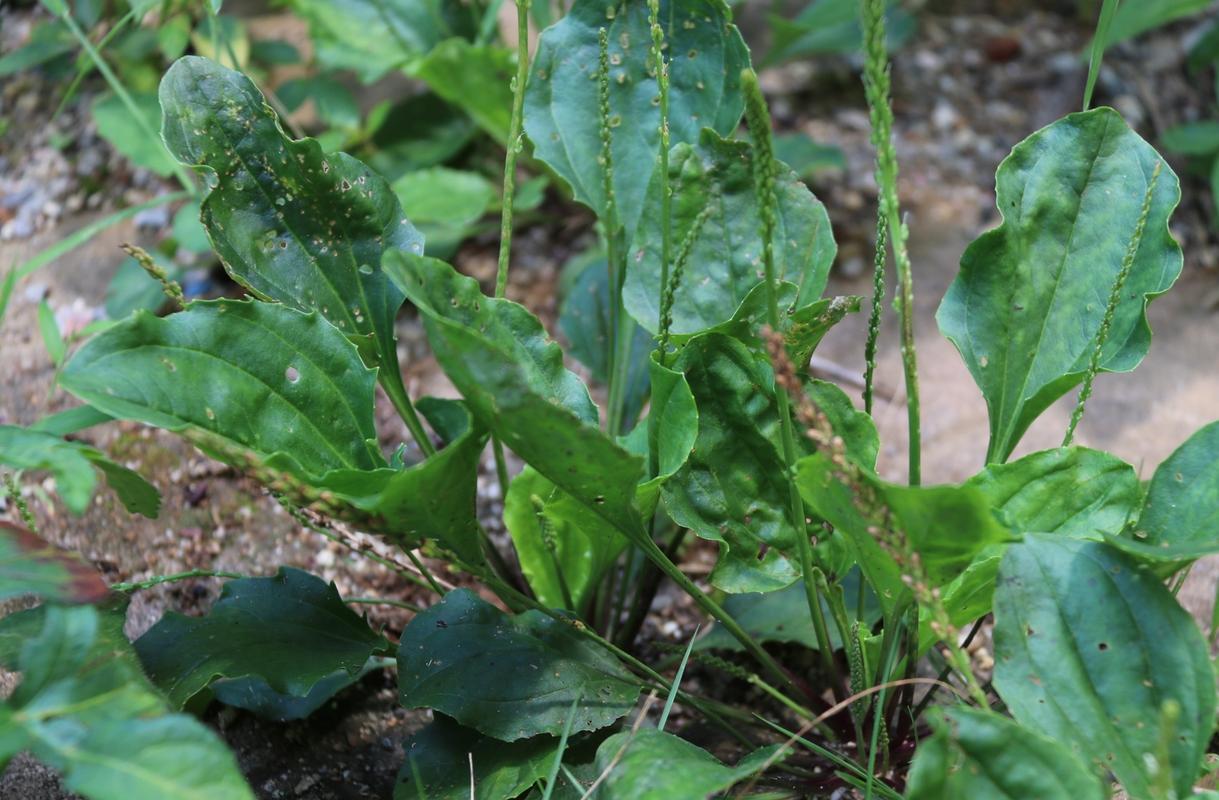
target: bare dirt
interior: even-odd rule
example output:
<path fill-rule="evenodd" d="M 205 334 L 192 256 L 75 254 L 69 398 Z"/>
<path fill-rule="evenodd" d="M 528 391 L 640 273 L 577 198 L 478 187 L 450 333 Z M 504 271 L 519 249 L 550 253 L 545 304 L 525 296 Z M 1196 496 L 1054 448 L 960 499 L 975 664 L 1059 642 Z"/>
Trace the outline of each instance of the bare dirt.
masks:
<path fill-rule="evenodd" d="M 932 317 L 967 244 L 995 221 L 991 185 L 998 162 L 1014 142 L 1077 105 L 1084 77 L 1078 54 L 1087 38 L 1086 26 L 1060 12 L 1009 8 L 971 14 L 972 3 L 954 3 L 951 16 L 934 8 L 923 15 L 919 36 L 898 55 L 895 69 L 903 199 L 909 214 L 918 313 L 916 327 L 923 405 L 923 473 L 928 482 L 962 480 L 982 466 L 987 434 L 986 405 L 952 346 L 939 335 Z M 342 592 L 427 603 L 429 597 L 392 571 L 351 555 L 347 548 L 302 528 L 257 487 L 168 434 L 115 423 L 82 435 L 157 483 L 165 499 L 157 521 L 129 516 L 104 489 L 84 516 L 72 517 L 52 498 L 52 483 L 26 483 L 44 537 L 87 555 L 112 582 L 199 567 L 265 574 L 286 563 L 335 580 Z M 1219 280 L 1207 193 L 1202 182 L 1188 178 L 1176 228 L 1185 245 L 1186 269 L 1176 288 L 1150 307 L 1155 338 L 1145 363 L 1131 375 L 1101 375 L 1076 442 L 1109 450 L 1136 465 L 1144 477 L 1196 428 L 1219 417 L 1219 323 L 1213 305 Z M 212 712 L 207 718 L 233 746 L 256 792 L 263 798 L 389 798 L 407 734 L 427 720 L 398 706 L 391 675 L 372 674 L 306 722 L 275 726 L 238 711 Z M 813 66 L 798 64 L 764 75 L 779 124 L 842 147 L 850 169 L 818 177 L 814 187 L 829 208 L 842 249 L 830 293 L 868 295 L 873 197 L 865 110 L 849 63 L 835 61 Z M 0 333 L 0 424 L 24 424 L 73 403 L 53 387 L 54 371 L 37 332 L 37 301 L 45 297 L 54 309 L 96 309 L 127 241 L 150 245 L 163 231 L 142 231 L 125 222 L 20 282 Z M 1183 74 L 1181 43 L 1190 26 L 1179 26 L 1111 54 L 1098 96 L 1138 122 L 1150 140 L 1166 125 L 1204 109 L 1209 83 Z M 575 213 L 520 234 L 510 294 L 553 321 L 557 268 L 587 229 L 587 219 Z M 882 332 L 878 374 L 882 398 L 876 416 L 882 435 L 881 471 L 897 479 L 905 473 L 905 419 L 896 331 L 891 314 Z M 218 582 L 202 579 L 136 593 L 129 614 L 128 634 L 137 636 L 167 609 L 200 614 L 218 596 Z M 817 353 L 830 377 L 861 374 L 865 318 L 858 314 L 831 333 Z M 33 236 L 0 242 L 0 269 L 19 262 L 100 216 L 116 196 L 112 193 L 99 210 L 68 213 Z M 0 778 L 0 800 L 58 800 L 65 797 L 53 773 L 21 757 Z M 451 394 L 446 381 L 422 351 L 418 327 L 405 315 L 400 330 L 411 392 Z M 1021 453 L 1059 444 L 1074 399 L 1069 397 L 1049 410 L 1023 440 Z M 1181 593 L 1190 610 L 1208 623 L 1219 567 L 1203 562 Z M 458 266 L 486 282 L 493 273 L 493 248 L 484 240 L 465 247 Z M 650 635 L 677 640 L 689 635 L 694 619 L 676 603 Z M 374 605 L 369 617 L 394 637 L 409 619 L 409 612 Z M 492 480 L 481 489 L 488 518 L 494 517 L 499 495 Z M 37 130 L 47 109 L 36 106 L 20 126 Z"/>

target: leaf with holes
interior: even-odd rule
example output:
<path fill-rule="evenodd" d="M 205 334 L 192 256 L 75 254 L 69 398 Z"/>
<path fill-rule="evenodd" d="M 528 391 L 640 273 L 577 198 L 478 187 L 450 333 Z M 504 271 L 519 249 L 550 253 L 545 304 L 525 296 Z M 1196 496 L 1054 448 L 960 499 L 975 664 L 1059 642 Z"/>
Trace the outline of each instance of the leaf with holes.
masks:
<path fill-rule="evenodd" d="M 281 567 L 274 577 L 241 579 L 227 582 L 218 601 L 204 618 L 189 618 L 171 611 L 134 643 L 149 677 L 179 709 L 217 678 L 257 677 L 274 691 L 302 699 L 319 683 L 340 669 L 351 675 L 358 674 L 374 651 L 389 647 L 385 639 L 371 630 L 363 618 L 345 606 L 334 585 L 294 568 Z"/>
<path fill-rule="evenodd" d="M 92 603 L 100 601 L 108 595 L 109 589 L 98 573 L 78 554 L 61 549 L 47 542 L 28 530 L 10 522 L 0 521 L 0 600 L 31 594 L 36 595 L 49 602 Z"/>
<path fill-rule="evenodd" d="M 721 138 L 714 130 L 704 130 L 697 144 L 677 144 L 670 155 L 668 187 L 672 193 L 671 230 L 673 252 L 688 251 L 688 259 L 674 296 L 672 332 L 682 334 L 694 333 L 728 321 L 762 279 L 762 248 L 761 225 L 752 169 L 753 150 L 748 143 Z M 781 164 L 775 187 L 774 263 L 776 276 L 797 287 L 790 305 L 793 312 L 817 300 L 824 290 L 836 249 L 826 209 L 791 170 Z M 660 256 L 662 235 L 661 193 L 665 183 L 658 173 L 652 177 L 638 227 L 630 247 L 623 299 L 629 312 L 651 332 L 659 330 L 659 306 L 662 293 Z"/>
<path fill-rule="evenodd" d="M 1112 109 L 1100 108 L 1062 118 L 1017 145 L 998 168 L 995 193 L 1004 224 L 974 240 L 962 257 L 960 273 L 950 287 L 936 315 L 941 331 L 957 347 L 986 399 L 990 421 L 989 462 L 1004 462 L 1034 419 L 1084 378 L 1115 279 L 1139 222 L 1145 196 L 1151 191 L 1149 213 L 1102 352 L 1100 368 L 1118 373 L 1134 369 L 1148 350 L 1151 334 L 1145 313 L 1148 302 L 1171 286 L 1182 269 L 1182 254 L 1167 225 L 1180 197 L 1179 181 L 1155 150 L 1143 140 Z M 1158 163 L 1162 171 L 1152 188 L 1152 175 Z"/>
<path fill-rule="evenodd" d="M 195 166 L 208 177 L 210 189 L 203 202 L 201 218 L 216 251 L 230 275 L 259 298 L 275 300 L 304 311 L 316 311 L 350 337 L 373 337 L 384 381 L 399 381 L 393 321 L 404 297 L 381 272 L 382 253 L 390 249 L 423 251 L 423 238 L 403 214 L 394 193 L 382 177 L 346 153 L 324 154 L 316 139 L 291 140 L 282 132 L 277 117 L 247 77 L 201 57 L 185 57 L 174 63 L 161 82 L 160 99 L 164 113 L 163 137 L 171 152 L 184 164 Z"/>
<path fill-rule="evenodd" d="M 933 713 L 931 720 L 934 733 L 920 743 L 910 770 L 909 800 L 974 800 L 981 797 L 990 800 L 1103 800 L 1109 796 L 1100 779 L 1076 756 L 1062 749 L 1057 743 L 1015 723 L 1003 716 L 957 706 L 947 711 Z"/>
<path fill-rule="evenodd" d="M 642 214 L 646 192 L 657 166 L 660 118 L 657 87 L 649 53 L 651 40 L 647 4 L 612 0 L 577 0 L 564 18 L 542 32 L 525 94 L 524 129 L 534 146 L 534 153 L 571 186 L 575 198 L 603 217 L 606 210 L 598 113 L 599 29 L 606 28 L 609 41 L 609 95 L 614 189 L 620 221 L 629 240 Z M 672 143 L 697 141 L 704 126 L 728 136 L 736 129 L 744 108 L 739 79 L 741 70 L 749 65 L 748 51 L 726 5 L 716 0 L 667 0 L 659 5 L 666 43 L 666 57 L 671 60 L 669 125 Z"/>
<path fill-rule="evenodd" d="M 1101 770 L 1113 772 L 1132 797 L 1155 797 L 1156 770 L 1168 769 L 1177 794 L 1186 796 L 1197 777 L 1215 724 L 1216 690 L 1208 649 L 1195 623 L 1155 575 L 1109 545 L 1030 533 L 1021 544 L 1010 546 L 1001 565 L 995 593 L 995 688 L 1017 721 L 1061 743 Z M 1179 717 L 1166 720 L 1167 704 L 1176 704 Z M 1159 762 L 1166 750 L 1170 763 Z"/>
<path fill-rule="evenodd" d="M 510 617 L 463 588 L 447 593 L 442 601 L 416 616 L 404 630 L 398 655 L 400 697 L 406 708 L 431 707 L 486 735 L 507 743 L 543 734 L 560 735 L 574 700 L 577 712 L 571 732 L 600 730 L 628 713 L 633 708 L 640 686 L 616 659 L 575 632 L 570 626 L 535 610 Z"/>

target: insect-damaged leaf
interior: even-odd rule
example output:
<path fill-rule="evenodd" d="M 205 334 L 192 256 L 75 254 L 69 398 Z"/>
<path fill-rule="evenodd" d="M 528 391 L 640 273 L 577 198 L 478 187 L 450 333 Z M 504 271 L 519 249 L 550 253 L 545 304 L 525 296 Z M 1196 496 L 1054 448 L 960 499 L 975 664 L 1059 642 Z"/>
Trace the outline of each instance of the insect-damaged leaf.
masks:
<path fill-rule="evenodd" d="M 164 691 L 173 706 L 180 708 L 217 678 L 257 677 L 278 693 L 304 698 L 316 684 L 341 669 L 352 675 L 357 674 L 374 651 L 386 646 L 385 639 L 372 631 L 365 620 L 345 605 L 333 585 L 297 569 L 282 567 L 274 577 L 240 579 L 226 583 L 219 600 L 204 618 L 189 618 L 171 611 L 134 643 L 151 681 Z"/>
<path fill-rule="evenodd" d="M 1110 293 L 1136 229 L 1157 163 L 1162 171 L 1153 188 L 1148 217 L 1102 353 L 1101 370 L 1117 372 L 1133 370 L 1148 351 L 1151 333 L 1145 314 L 1147 302 L 1170 287 L 1182 269 L 1182 252 L 1168 230 L 1168 218 L 1180 199 L 1179 181 L 1154 149 L 1129 128 L 1113 109 L 1101 108 L 1064 117 L 1018 144 L 998 168 L 995 193 L 1004 224 L 974 240 L 961 259 L 961 272 L 950 287 L 936 316 L 941 330 L 959 350 L 988 404 L 991 438 L 987 461 L 1005 461 L 1034 418 L 1083 379 Z"/>
<path fill-rule="evenodd" d="M 534 154 L 571 185 L 575 198 L 603 216 L 606 209 L 598 113 L 599 29 L 607 28 L 609 44 L 609 94 L 614 190 L 621 221 L 629 241 L 642 212 L 645 193 L 657 166 L 660 114 L 657 85 L 649 54 L 648 4 L 615 0 L 577 0 L 563 19 L 542 32 L 525 94 L 524 129 L 534 145 Z M 665 35 L 667 59 L 671 59 L 669 119 L 671 142 L 695 142 L 705 126 L 727 135 L 735 130 L 744 108 L 738 76 L 749 63 L 748 51 L 726 5 L 718 0 L 673 0 L 660 3 L 659 15 Z"/>
<path fill-rule="evenodd" d="M 461 275 L 443 262 L 396 251 L 386 255 L 386 270 L 419 309 L 436 358 L 464 398 L 473 416 L 536 470 L 624 533 L 636 534 L 642 527 L 634 506 L 636 485 L 643 472 L 641 462 L 605 435 L 597 425 L 598 412 L 581 380 L 563 367 L 560 347 L 548 338 L 539 320 L 515 302 L 483 296 L 475 280 Z"/>
<path fill-rule="evenodd" d="M 108 587 L 97 572 L 79 555 L 54 546 L 28 530 L 10 522 L 0 521 L 0 600 L 33 593 L 50 602 L 91 603 L 101 601 L 109 592 Z"/>
<path fill-rule="evenodd" d="M 385 381 L 398 379 L 393 321 L 404 297 L 381 272 L 382 252 L 393 247 L 422 253 L 424 239 L 405 217 L 388 182 L 359 161 L 343 153 L 324 154 L 316 139 L 291 140 L 282 132 L 276 116 L 254 84 L 242 74 L 200 57 L 183 57 L 172 66 L 162 81 L 163 137 L 171 152 L 183 163 L 201 168 L 211 184 L 200 215 L 212 244 L 231 276 L 260 298 L 276 300 L 305 311 L 315 310 L 348 336 L 372 336 Z"/>
<path fill-rule="evenodd" d="M 965 707 L 957 707 L 943 712 L 933 711 L 931 718 L 934 733 L 920 743 L 910 770 L 909 800 L 1028 800 L 1102 800 L 1109 796 L 1097 775 L 1091 773 L 1078 757 L 1063 749 L 1055 742 L 996 713 L 983 712 Z"/>
<path fill-rule="evenodd" d="M 995 593 L 995 688 L 1017 721 L 1067 746 L 1099 769 L 1114 773 L 1132 798 L 1156 796 L 1156 770 L 1169 769 L 1178 796 L 1188 796 L 1214 728 L 1216 704 L 1215 676 L 1204 639 L 1193 620 L 1154 574 L 1107 544 L 1029 533 L 1023 542 L 1009 547 L 1001 566 Z M 1176 704 L 1177 719 L 1171 719 L 1167 706 Z"/>
<path fill-rule="evenodd" d="M 575 632 L 570 626 L 535 610 L 510 617 L 463 588 L 447 593 L 442 601 L 416 616 L 403 632 L 398 658 L 401 700 L 409 708 L 429 706 L 484 734 L 509 743 L 544 733 L 560 735 L 574 700 L 577 706 L 572 732 L 599 730 L 630 712 L 641 688 L 613 657 Z"/>
<path fill-rule="evenodd" d="M 694 333 L 728 321 L 762 279 L 762 247 L 761 226 L 752 166 L 753 151 L 749 143 L 721 138 L 714 130 L 704 129 L 697 144 L 679 144 L 673 148 L 669 162 L 672 209 L 671 234 L 674 250 L 689 247 L 689 257 L 674 296 L 672 332 L 679 334 Z M 791 170 L 780 164 L 775 187 L 774 261 L 776 277 L 797 287 L 790 309 L 795 311 L 817 300 L 823 293 L 836 249 L 826 209 Z M 658 331 L 661 292 L 662 181 L 659 173 L 653 175 L 630 251 L 623 300 L 629 312 L 650 331 Z"/>

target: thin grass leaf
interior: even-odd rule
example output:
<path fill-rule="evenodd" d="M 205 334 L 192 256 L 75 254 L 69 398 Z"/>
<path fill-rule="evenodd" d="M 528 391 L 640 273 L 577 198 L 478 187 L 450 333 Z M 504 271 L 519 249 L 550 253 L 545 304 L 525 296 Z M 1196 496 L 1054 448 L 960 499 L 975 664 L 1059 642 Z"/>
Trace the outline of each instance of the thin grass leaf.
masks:
<path fill-rule="evenodd" d="M 682 678 L 700 628 L 696 626 L 681 660 L 657 725 L 658 729 L 663 731 L 666 725 L 671 710 L 680 688 Z"/>

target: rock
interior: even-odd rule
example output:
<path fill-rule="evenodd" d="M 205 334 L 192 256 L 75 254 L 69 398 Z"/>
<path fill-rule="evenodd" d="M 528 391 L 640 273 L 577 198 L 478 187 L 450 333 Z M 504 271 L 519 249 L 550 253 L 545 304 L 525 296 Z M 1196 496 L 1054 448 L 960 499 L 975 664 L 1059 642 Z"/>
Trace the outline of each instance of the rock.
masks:
<path fill-rule="evenodd" d="M 134 216 L 134 222 L 137 228 L 148 231 L 155 231 L 160 230 L 168 226 L 170 222 L 170 217 L 168 207 L 163 205 L 142 210 Z"/>

